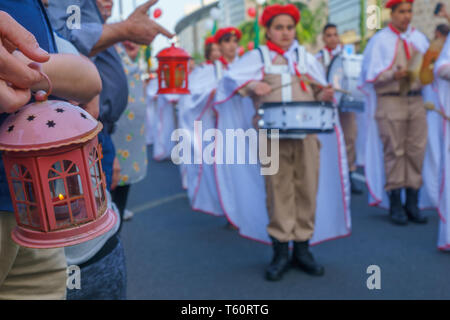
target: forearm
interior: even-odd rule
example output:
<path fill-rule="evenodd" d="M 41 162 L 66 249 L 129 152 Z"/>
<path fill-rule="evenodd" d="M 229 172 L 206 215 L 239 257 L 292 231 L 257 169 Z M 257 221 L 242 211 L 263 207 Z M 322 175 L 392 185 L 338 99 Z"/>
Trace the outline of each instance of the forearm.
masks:
<path fill-rule="evenodd" d="M 118 22 L 120 23 L 108 24 L 104 24 L 101 36 L 97 43 L 94 46 L 89 54 L 92 57 L 105 50 L 117 43 L 127 40 L 127 26 L 126 22 Z"/>
<path fill-rule="evenodd" d="M 255 95 L 255 89 L 259 82 L 257 81 L 251 81 L 245 86 L 241 88 L 238 92 L 240 95 L 244 97 L 253 96 Z"/>
<path fill-rule="evenodd" d="M 95 66 L 90 60 L 85 57 L 68 54 L 53 54 L 48 62 L 42 65 L 43 72 L 49 77 L 52 83 L 53 87 L 52 95 L 69 100 L 73 100 L 82 104 L 90 101 L 101 92 L 102 86 L 100 76 Z M 43 88 L 47 88 L 46 82 L 42 82 L 32 90 L 38 90 Z"/>

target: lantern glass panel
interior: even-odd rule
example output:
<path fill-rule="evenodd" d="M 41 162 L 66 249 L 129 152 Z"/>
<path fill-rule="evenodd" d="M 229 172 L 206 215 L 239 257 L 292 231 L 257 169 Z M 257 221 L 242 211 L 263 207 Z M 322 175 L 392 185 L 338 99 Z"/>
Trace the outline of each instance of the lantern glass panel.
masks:
<path fill-rule="evenodd" d="M 31 219 L 31 224 L 32 226 L 37 228 L 41 228 L 41 225 L 40 220 L 38 207 L 33 205 L 29 205 L 28 208 Z"/>
<path fill-rule="evenodd" d="M 68 202 L 61 202 L 63 203 L 54 204 L 54 208 L 56 223 L 57 228 L 60 228 L 71 225 L 71 221 L 69 209 Z"/>
<path fill-rule="evenodd" d="M 24 178 L 28 180 L 32 180 L 32 179 L 31 175 L 29 171 L 26 171 L 25 175 L 24 173 Z"/>
<path fill-rule="evenodd" d="M 63 172 L 61 164 L 61 161 L 59 161 L 57 162 L 52 165 L 52 169 L 58 173 L 59 173 Z"/>
<path fill-rule="evenodd" d="M 64 180 L 60 178 L 55 180 L 49 181 L 49 185 L 51 194 L 52 201 L 54 202 L 63 200 L 67 197 L 66 188 L 65 190 Z"/>
<path fill-rule="evenodd" d="M 23 203 L 17 203 L 17 208 L 19 216 L 20 224 L 28 226 L 30 225 L 30 223 L 27 212 L 27 205 Z"/>
<path fill-rule="evenodd" d="M 87 210 L 86 209 L 85 201 L 83 198 L 79 199 L 78 199 L 71 201 L 71 205 L 72 215 L 74 222 L 75 223 L 80 223 L 88 220 Z"/>
<path fill-rule="evenodd" d="M 83 195 L 83 190 L 80 175 L 75 175 L 67 177 L 67 181 L 69 197 L 71 198 L 78 197 Z"/>
<path fill-rule="evenodd" d="M 186 69 L 184 64 L 178 64 L 175 70 L 175 87 L 179 88 L 183 88 L 185 87 L 185 83 Z"/>
<path fill-rule="evenodd" d="M 79 172 L 78 168 L 73 162 L 68 160 L 65 160 L 63 161 L 64 171 L 68 173 L 68 174 L 75 173 Z"/>
<path fill-rule="evenodd" d="M 18 178 L 20 176 L 19 169 L 18 165 L 15 164 L 15 166 L 14 164 L 11 170 L 11 177 L 14 178 Z"/>
<path fill-rule="evenodd" d="M 16 180 L 14 180 L 12 181 L 14 190 L 15 198 L 18 201 L 25 201 L 25 195 L 23 189 L 23 185 L 22 181 Z"/>
<path fill-rule="evenodd" d="M 31 203 L 36 203 L 36 199 L 35 194 L 34 187 L 32 183 L 33 182 L 26 182 L 24 183 L 25 189 L 26 200 Z"/>
<path fill-rule="evenodd" d="M 97 211 L 99 211 L 102 205 L 100 193 L 100 188 L 97 188 L 95 191 L 95 199 L 96 201 Z"/>
<path fill-rule="evenodd" d="M 164 64 L 162 65 L 161 78 L 162 76 L 161 83 L 161 87 L 164 88 L 169 88 L 170 86 L 170 68 L 168 64 Z"/>

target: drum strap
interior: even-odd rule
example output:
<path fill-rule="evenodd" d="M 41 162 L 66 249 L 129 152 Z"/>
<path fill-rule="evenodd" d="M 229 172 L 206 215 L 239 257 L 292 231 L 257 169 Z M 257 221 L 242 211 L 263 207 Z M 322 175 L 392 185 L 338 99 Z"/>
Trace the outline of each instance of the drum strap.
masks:
<path fill-rule="evenodd" d="M 274 65 L 270 56 L 270 52 L 267 46 L 260 46 L 259 48 L 264 66 L 264 70 L 265 74 L 275 74 L 281 76 L 282 94 L 282 102 L 292 102 L 292 85 L 288 85 L 292 82 L 292 75 L 289 69 L 289 65 Z M 297 53 L 297 67 L 300 74 L 307 74 L 307 60 L 306 50 L 303 46 L 299 46 Z"/>
<path fill-rule="evenodd" d="M 217 79 L 220 80 L 223 78 L 223 66 L 221 62 L 217 60 L 215 62 L 214 60 L 215 71 Z"/>

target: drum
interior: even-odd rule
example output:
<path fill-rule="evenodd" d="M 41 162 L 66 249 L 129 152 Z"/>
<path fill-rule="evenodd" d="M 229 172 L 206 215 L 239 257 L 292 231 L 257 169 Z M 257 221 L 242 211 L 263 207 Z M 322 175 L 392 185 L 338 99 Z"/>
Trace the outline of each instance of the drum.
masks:
<path fill-rule="evenodd" d="M 358 82 L 362 68 L 363 55 L 359 55 L 342 53 L 334 57 L 328 69 L 327 78 L 328 82 L 336 88 L 342 89 L 351 93 L 349 94 L 345 94 L 338 92 L 336 92 L 335 96 L 339 109 L 344 112 L 364 112 L 364 95 L 358 88 Z"/>
<path fill-rule="evenodd" d="M 258 123 L 260 129 L 267 129 L 269 136 L 272 136 L 272 130 L 279 130 L 279 138 L 296 139 L 303 138 L 308 134 L 321 134 L 334 132 L 334 127 L 336 123 L 336 109 L 331 103 L 319 102 L 279 102 L 275 103 L 265 103 L 259 108 L 258 113 L 262 118 Z"/>

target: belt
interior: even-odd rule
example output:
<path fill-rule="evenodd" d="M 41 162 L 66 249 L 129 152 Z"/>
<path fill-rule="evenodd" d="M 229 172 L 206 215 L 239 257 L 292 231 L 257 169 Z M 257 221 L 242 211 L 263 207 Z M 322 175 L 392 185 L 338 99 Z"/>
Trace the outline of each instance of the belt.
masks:
<path fill-rule="evenodd" d="M 419 91 L 409 91 L 406 96 L 418 96 L 422 95 L 422 91 L 418 90 Z M 400 93 L 397 93 L 391 92 L 389 93 L 384 93 L 380 95 L 382 96 L 401 96 Z"/>

